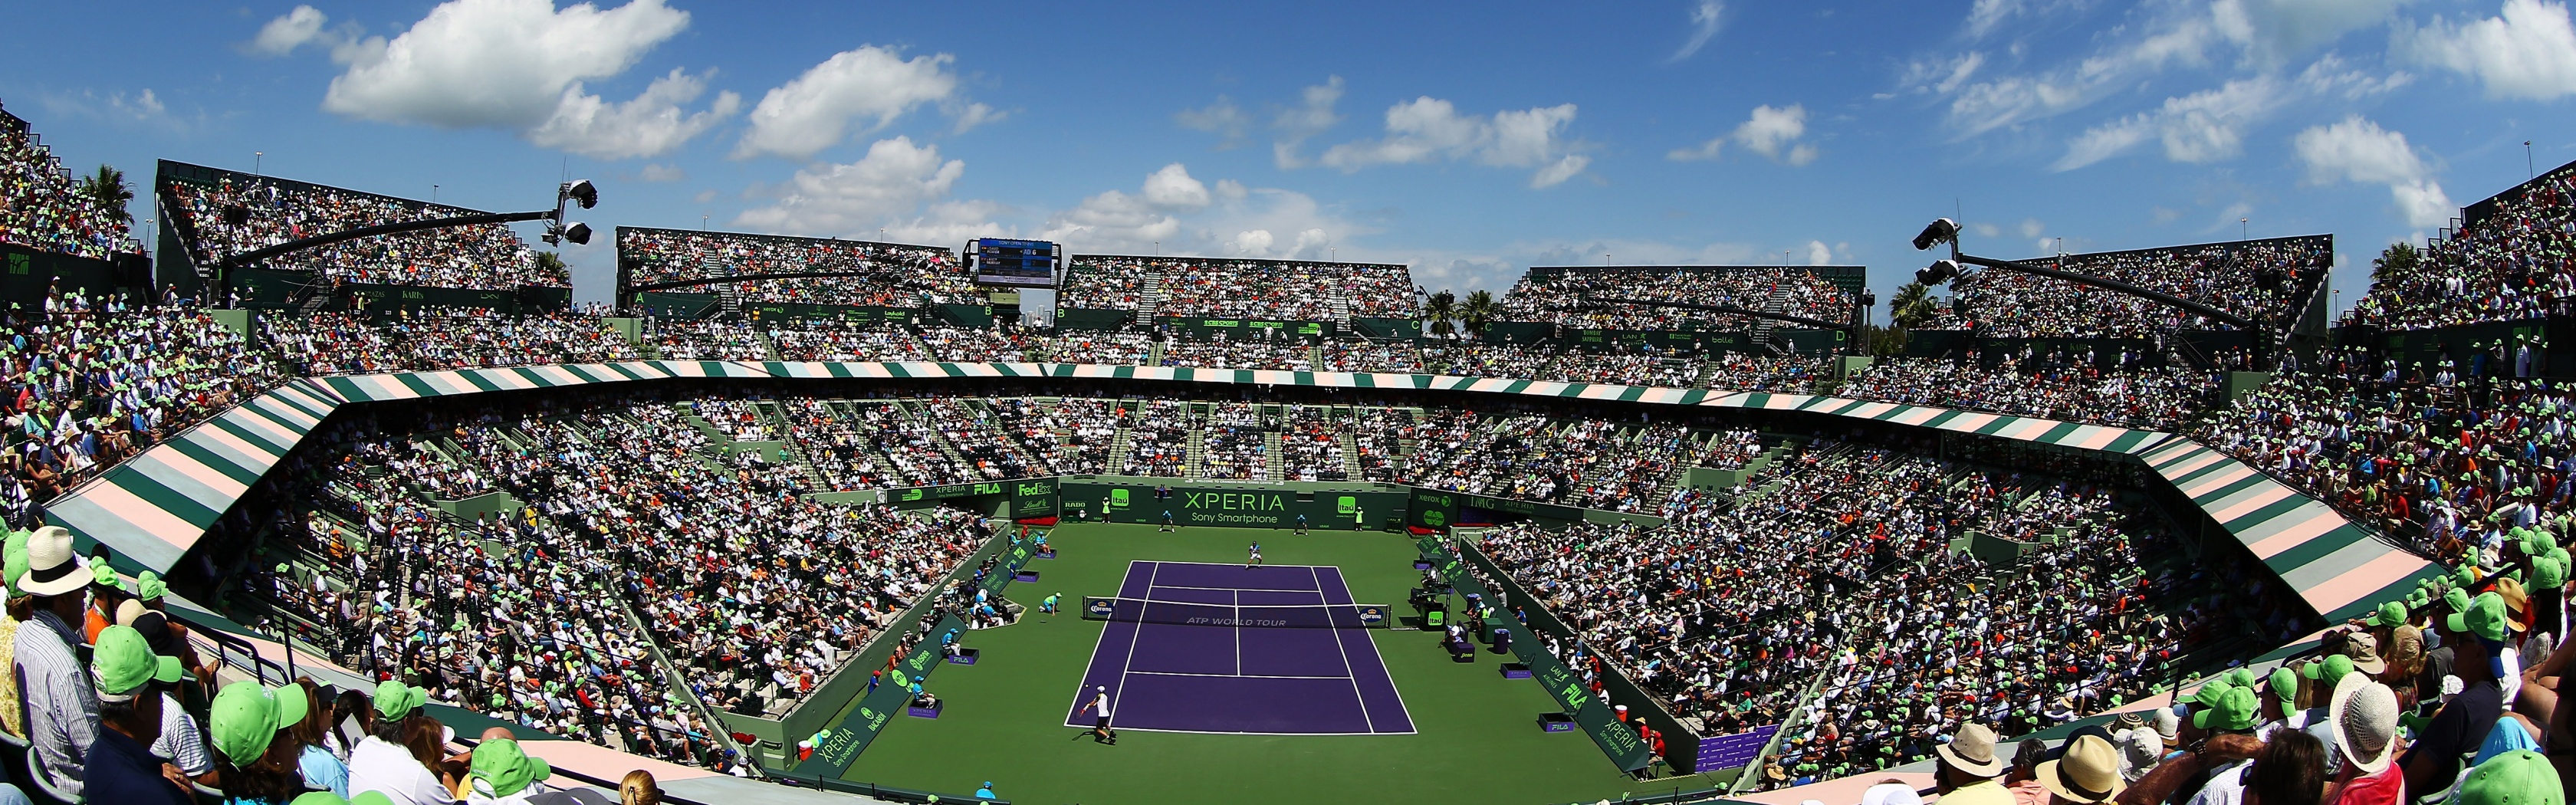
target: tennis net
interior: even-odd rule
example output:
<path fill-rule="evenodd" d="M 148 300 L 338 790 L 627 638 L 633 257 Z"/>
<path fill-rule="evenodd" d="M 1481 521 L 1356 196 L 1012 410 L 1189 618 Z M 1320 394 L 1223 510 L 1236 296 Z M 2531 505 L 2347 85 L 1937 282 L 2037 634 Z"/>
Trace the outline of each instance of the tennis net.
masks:
<path fill-rule="evenodd" d="M 1392 615 L 1391 607 L 1381 604 L 1311 604 L 1277 605 L 1196 603 L 1133 598 L 1085 596 L 1082 601 L 1081 617 L 1094 620 L 1225 627 L 1304 628 L 1386 628 Z"/>

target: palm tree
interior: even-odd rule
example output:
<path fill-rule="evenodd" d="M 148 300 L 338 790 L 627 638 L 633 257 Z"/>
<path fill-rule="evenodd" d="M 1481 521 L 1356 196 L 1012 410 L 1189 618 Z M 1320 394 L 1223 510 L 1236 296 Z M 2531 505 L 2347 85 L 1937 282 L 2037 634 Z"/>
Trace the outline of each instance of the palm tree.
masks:
<path fill-rule="evenodd" d="M 1429 295 L 1424 308 L 1424 316 L 1431 334 L 1436 337 L 1446 337 L 1452 334 L 1455 329 L 1452 323 L 1458 312 L 1456 297 L 1453 291 L 1445 290 Z"/>
<path fill-rule="evenodd" d="M 1929 288 L 1920 282 L 1912 282 L 1900 287 L 1891 298 L 1890 305 L 1891 321 L 1897 329 L 1909 330 L 1917 327 L 1937 314 L 1937 309 L 1930 296 Z"/>
<path fill-rule="evenodd" d="M 122 172 L 106 164 L 101 164 L 94 176 L 84 177 L 77 182 L 76 192 L 129 227 L 134 221 L 127 207 L 134 197 L 133 189 L 124 179 Z"/>
<path fill-rule="evenodd" d="M 1473 336 L 1482 334 L 1486 325 L 1499 311 L 1496 301 L 1490 291 L 1481 289 L 1471 292 L 1466 298 L 1460 313 L 1469 334 Z"/>
<path fill-rule="evenodd" d="M 2410 242 L 2398 242 L 2389 246 L 2381 257 L 2373 259 L 2371 277 L 2374 283 L 2388 281 L 2414 272 L 2421 260 L 2421 254 Z"/>

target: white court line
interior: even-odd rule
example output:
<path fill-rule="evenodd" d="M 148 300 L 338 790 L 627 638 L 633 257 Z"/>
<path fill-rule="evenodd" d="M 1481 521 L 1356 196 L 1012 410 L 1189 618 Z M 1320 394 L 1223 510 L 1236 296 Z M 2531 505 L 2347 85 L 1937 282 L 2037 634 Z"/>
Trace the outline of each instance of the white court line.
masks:
<path fill-rule="evenodd" d="M 1087 676 L 1088 666 L 1086 666 L 1086 678 L 1077 681 L 1077 695 L 1069 708 L 1066 718 L 1067 726 L 1075 726 L 1074 721 L 1084 701 L 1084 694 L 1091 692 L 1083 687 L 1089 683 Z M 1105 642 L 1107 632 L 1120 624 L 1114 621 L 1105 622 L 1101 637 L 1097 638 L 1092 656 L 1096 658 L 1101 644 Z M 1141 564 L 1144 560 L 1130 560 L 1130 574 L 1135 565 Z M 1112 706 L 1114 711 L 1117 704 L 1113 701 Z M 1122 574 L 1122 585 L 1125 578 Z"/>
<path fill-rule="evenodd" d="M 1309 736 L 1324 737 L 1386 735 L 1416 735 L 1419 731 L 1411 730 L 1399 732 L 1367 732 L 1359 733 L 1337 732 L 1275 732 L 1165 729 L 1130 727 L 1120 727 L 1120 729 L 1132 732 L 1151 732 L 1177 734 L 1250 735 L 1265 736 Z"/>
<path fill-rule="evenodd" d="M 1264 675 L 1226 674 L 1215 674 L 1172 672 L 1134 671 L 1133 674 L 1144 675 L 1223 678 L 1270 679 L 1313 679 L 1322 680 L 1347 679 L 1347 676 Z"/>
<path fill-rule="evenodd" d="M 1125 697 L 1125 682 L 1132 668 L 1133 658 L 1137 645 L 1141 640 L 1141 619 L 1131 639 L 1130 648 L 1126 659 L 1122 664 L 1119 680 L 1120 689 L 1112 705 L 1113 710 L 1122 708 Z M 1149 590 L 1153 579 L 1159 572 L 1160 563 L 1156 563 L 1149 572 Z M 1115 721 L 1114 716 L 1111 721 L 1114 726 Z"/>
<path fill-rule="evenodd" d="M 1365 724 L 1375 733 L 1373 719 L 1368 713 L 1365 695 L 1356 681 L 1356 675 L 1349 658 L 1347 646 L 1343 642 L 1342 629 L 1336 625 L 1329 628 L 1336 640 L 1337 653 L 1345 667 L 1345 675 L 1351 682 L 1355 698 L 1355 704 L 1362 713 Z M 1315 580 L 1317 588 L 1321 591 L 1320 572 L 1310 568 L 1310 574 Z M 1375 650 L 1372 642 L 1371 650 Z"/>
<path fill-rule="evenodd" d="M 1240 609 L 1240 590 L 1234 594 L 1233 634 L 1235 645 L 1236 675 L 1240 676 L 1242 672 L 1242 619 Z"/>
<path fill-rule="evenodd" d="M 1290 590 L 1258 588 L 1220 587 L 1207 587 L 1180 585 L 1153 585 L 1150 589 L 1176 589 L 1242 591 L 1319 593 L 1320 595 L 1321 590 Z"/>

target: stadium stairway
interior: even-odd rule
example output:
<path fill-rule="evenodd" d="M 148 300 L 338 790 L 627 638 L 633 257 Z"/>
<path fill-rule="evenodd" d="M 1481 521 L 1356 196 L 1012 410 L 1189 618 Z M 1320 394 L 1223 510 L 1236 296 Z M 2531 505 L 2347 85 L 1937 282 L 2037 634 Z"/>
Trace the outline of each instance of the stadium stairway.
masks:
<path fill-rule="evenodd" d="M 1205 441 L 1207 418 L 1205 414 L 1205 403 L 1189 403 L 1186 407 L 1189 434 L 1186 443 L 1186 459 L 1182 477 L 1193 478 L 1207 478 L 1205 464 L 1206 452 Z"/>
<path fill-rule="evenodd" d="M 1266 481 L 1282 481 L 1285 470 L 1284 466 L 1286 458 L 1282 451 L 1282 434 L 1277 428 L 1265 428 L 1264 435 L 1262 476 Z"/>
<path fill-rule="evenodd" d="M 1364 472 L 1354 435 L 1359 417 L 1358 409 L 1353 407 L 1334 408 L 1334 415 L 1350 422 L 1354 423 L 1354 427 L 1337 428 L 1335 437 L 1338 445 L 1342 451 L 1347 479 L 1354 481 L 1364 480 Z"/>
<path fill-rule="evenodd" d="M 1160 308 L 1163 301 L 1162 283 L 1162 273 L 1158 271 L 1149 271 L 1144 281 L 1144 286 L 1140 294 L 1137 313 L 1139 324 L 1151 324 L 1160 314 Z"/>
<path fill-rule="evenodd" d="M 1114 428 L 1106 469 L 1112 472 L 1122 473 L 1131 456 L 1131 444 L 1132 418 L 1137 416 L 1137 400 L 1119 400 L 1117 406 L 1125 414 L 1119 417 L 1118 426 Z"/>

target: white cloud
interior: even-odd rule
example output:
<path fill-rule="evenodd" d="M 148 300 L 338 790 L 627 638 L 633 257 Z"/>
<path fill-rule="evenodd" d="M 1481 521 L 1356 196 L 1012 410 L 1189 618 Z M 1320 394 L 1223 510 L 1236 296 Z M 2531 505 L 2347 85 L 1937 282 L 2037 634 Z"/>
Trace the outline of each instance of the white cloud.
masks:
<path fill-rule="evenodd" d="M 947 68 L 955 58 L 947 53 L 904 58 L 895 50 L 871 45 L 835 54 L 787 83 L 768 91 L 748 116 L 749 127 L 731 156 L 738 159 L 768 154 L 801 159 L 844 141 L 854 120 L 860 120 L 858 135 L 873 131 L 920 105 L 948 100 L 956 93 L 957 77 Z"/>
<path fill-rule="evenodd" d="M 2327 54 L 2292 78 L 2269 73 L 2227 81 L 2218 87 L 2166 100 L 2157 108 L 2092 127 L 2069 141 L 2067 152 L 2051 168 L 2064 171 L 2085 167 L 2152 140 L 2160 142 L 2167 160 L 2180 163 L 2203 164 L 2231 159 L 2242 154 L 2245 131 L 2288 107 L 2315 99 L 2337 97 L 2352 100 L 2386 92 L 2409 83 L 2412 77 L 2401 71 L 2379 78 L 2350 68 L 2335 54 Z"/>
<path fill-rule="evenodd" d="M 1174 116 L 1175 122 L 1186 128 L 1219 135 L 1221 139 L 1219 149 L 1232 148 L 1245 138 L 1251 126 L 1251 119 L 1230 98 L 1220 95 L 1215 102 L 1204 108 L 1177 112 Z"/>
<path fill-rule="evenodd" d="M 1195 210 L 1207 206 L 1211 199 L 1206 185 L 1189 175 L 1184 165 L 1176 162 L 1168 165 L 1147 176 L 1143 186 L 1142 194 L 1147 203 L 1159 207 Z"/>
<path fill-rule="evenodd" d="M 1305 87 L 1301 93 L 1301 102 L 1298 106 L 1281 109 L 1274 117 L 1272 127 L 1276 133 L 1274 144 L 1274 162 L 1281 169 L 1296 169 L 1306 164 L 1300 150 L 1304 141 L 1337 125 L 1342 118 L 1334 109 L 1344 92 L 1344 80 L 1335 74 L 1324 84 Z"/>
<path fill-rule="evenodd" d="M 954 120 L 950 133 L 961 134 L 983 125 L 1001 121 L 1007 117 L 1008 113 L 997 110 L 986 104 L 978 102 L 960 102 L 951 101 L 942 103 L 942 111 Z"/>
<path fill-rule="evenodd" d="M 2431 168 L 2409 144 L 2403 134 L 2386 130 L 2358 115 L 2351 115 L 2336 124 L 2308 128 L 2294 138 L 2295 149 L 2308 168 L 2308 181 L 2321 185 L 2342 181 L 2390 186 L 2392 197 L 2410 225 L 2422 227 L 2438 226 L 2457 211 L 2438 183 L 2431 179 Z"/>
<path fill-rule="evenodd" d="M 1689 58 L 1705 45 L 1722 27 L 1724 6 L 1722 0 L 1694 0 L 1690 10 L 1691 36 L 1682 47 L 1671 57 L 1670 61 L 1678 62 Z"/>
<path fill-rule="evenodd" d="M 2469 20 L 2456 25 L 2438 16 L 2425 27 L 2401 26 L 2394 36 L 2390 50 L 2423 64 L 2445 68 L 2482 80 L 2490 97 L 2549 101 L 2576 92 L 2576 25 L 2571 25 L 2567 5 L 2539 0 L 2505 0 L 2500 17 Z"/>
<path fill-rule="evenodd" d="M 1766 105 L 1755 107 L 1747 120 L 1727 135 L 1711 139 L 1693 148 L 1677 149 L 1666 154 L 1667 158 L 1676 161 L 1715 160 L 1729 141 L 1773 161 L 1796 166 L 1810 164 L 1819 153 L 1813 145 L 1800 143 L 1805 133 L 1807 113 L 1800 104 L 1784 108 L 1776 108 Z"/>
<path fill-rule="evenodd" d="M 2044 223 L 2034 218 L 2027 218 L 2018 225 L 2018 230 L 2023 238 L 2038 238 L 2045 230 Z"/>
<path fill-rule="evenodd" d="M 2031 74 L 1997 76 L 1980 82 L 1954 83 L 1948 112 L 1949 124 L 1964 137 L 2078 110 L 2173 64 L 2206 64 L 2208 49 L 2220 39 L 2209 17 L 2195 5 L 2141 25 L 2114 28 L 2107 37 L 2108 42 L 2083 59 Z M 1932 73 L 1920 66 L 1909 73 L 1919 80 Z M 2122 36 L 2135 29 L 2144 33 Z"/>
<path fill-rule="evenodd" d="M 1833 249 L 1822 241 L 1812 240 L 1807 245 L 1808 256 L 1807 254 L 1808 265 L 1815 266 L 1829 265 L 1833 263 L 1834 257 Z"/>
<path fill-rule="evenodd" d="M 674 182 L 684 180 L 687 176 L 686 171 L 678 166 L 652 163 L 644 166 L 640 171 L 637 178 L 641 181 L 648 182 Z"/>
<path fill-rule="evenodd" d="M 2243 47 L 2249 61 L 2266 64 L 2276 63 L 2341 39 L 2345 34 L 2386 23 L 2406 0 L 2214 0 L 2209 7 L 2214 28 L 2222 37 Z"/>
<path fill-rule="evenodd" d="M 297 48 L 324 36 L 323 27 L 329 18 L 324 13 L 308 5 L 299 5 L 289 12 L 266 23 L 246 48 L 253 53 L 271 56 L 287 55 Z"/>
<path fill-rule="evenodd" d="M 668 8 L 658 0 L 637 0 L 606 12 L 586 3 L 556 11 L 549 0 L 450 0 L 390 41 L 373 36 L 334 56 L 348 65 L 345 72 L 332 80 L 322 105 L 325 110 L 356 118 L 457 128 L 483 126 L 522 130 L 542 124 L 555 114 L 567 89 L 580 82 L 621 74 L 651 49 L 687 27 L 689 13 Z"/>
<path fill-rule="evenodd" d="M 942 160 L 935 145 L 916 145 L 906 136 L 874 142 L 864 157 L 855 163 L 818 165 L 799 170 L 784 186 L 753 188 L 747 195 L 773 197 L 773 204 L 744 211 L 734 220 L 735 225 L 770 232 L 815 235 L 852 235 L 895 215 L 906 214 L 946 195 L 965 169 L 962 160 Z"/>
<path fill-rule="evenodd" d="M 1319 163 L 1351 172 L 1374 165 L 1463 160 L 1498 167 L 1538 168 L 1530 185 L 1543 188 L 1565 181 L 1586 167 L 1589 158 L 1573 153 L 1581 144 L 1560 138 L 1561 131 L 1574 120 L 1578 109 L 1572 104 L 1499 112 L 1490 117 L 1460 114 L 1449 101 L 1424 96 L 1390 107 L 1385 116 L 1386 138 L 1338 144 L 1324 152 Z"/>
<path fill-rule="evenodd" d="M 666 153 L 734 114 L 741 106 L 741 97 L 730 91 L 720 92 L 710 108 L 690 114 L 679 107 L 696 99 L 705 90 L 705 79 L 675 68 L 634 99 L 621 104 L 609 104 L 597 96 L 584 94 L 578 82 L 566 88 L 553 117 L 527 135 L 537 145 L 606 160 L 651 156 Z"/>

